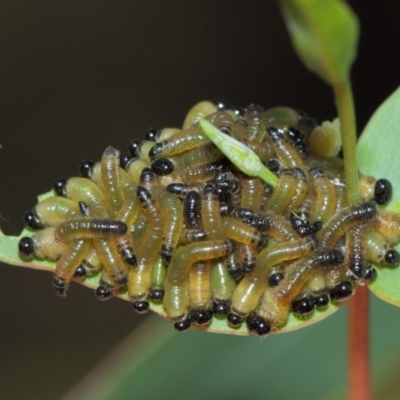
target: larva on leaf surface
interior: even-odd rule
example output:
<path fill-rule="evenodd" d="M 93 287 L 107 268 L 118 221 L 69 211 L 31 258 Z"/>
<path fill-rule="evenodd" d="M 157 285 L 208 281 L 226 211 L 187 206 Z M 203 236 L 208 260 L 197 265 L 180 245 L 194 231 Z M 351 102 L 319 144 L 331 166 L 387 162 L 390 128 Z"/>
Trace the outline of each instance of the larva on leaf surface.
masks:
<path fill-rule="evenodd" d="M 332 156 L 316 154 L 313 149 L 326 130 L 304 113 L 288 107 L 281 107 L 265 110 L 260 106 L 250 105 L 243 114 L 204 100 L 188 112 L 183 128 L 148 132 L 143 142 L 131 142 L 124 158 L 114 146 L 106 149 L 100 162 L 84 161 L 81 166 L 81 176 L 55 182 L 55 190 L 41 197 L 31 211 L 25 214 L 27 228 L 19 238 L 6 238 L 15 248 L 19 245 L 20 258 L 13 263 L 54 271 L 54 284 L 57 294 L 65 296 L 71 279 L 96 289 L 95 295 L 103 301 L 114 296 L 130 300 L 136 312 L 143 313 L 150 309 L 171 320 L 179 332 L 191 327 L 212 332 L 263 336 L 271 332 L 289 331 L 317 321 L 329 315 L 361 285 L 369 284 L 379 271 L 396 268 L 400 262 L 400 255 L 394 247 L 400 240 L 400 216 L 384 209 L 392 194 L 391 180 L 360 176 L 360 187 L 364 200 L 354 206 L 340 200 L 344 184 L 343 163 L 334 148 Z M 262 152 L 263 160 L 252 150 L 266 144 L 269 153 Z M 276 171 L 268 170 L 269 160 L 275 160 L 282 166 Z"/>

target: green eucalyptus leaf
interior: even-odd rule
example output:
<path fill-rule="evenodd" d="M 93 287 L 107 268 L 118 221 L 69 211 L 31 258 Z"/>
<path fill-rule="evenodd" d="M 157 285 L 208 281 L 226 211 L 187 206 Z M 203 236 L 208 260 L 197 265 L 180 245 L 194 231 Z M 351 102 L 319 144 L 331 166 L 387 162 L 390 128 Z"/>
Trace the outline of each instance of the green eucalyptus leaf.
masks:
<path fill-rule="evenodd" d="M 329 84 L 334 85 L 348 80 L 351 65 L 356 55 L 356 51 L 359 34 L 359 26 L 357 18 L 348 5 L 343 0 L 281 0 L 283 15 L 294 47 L 305 66 Z"/>
<path fill-rule="evenodd" d="M 24 260 L 19 256 L 18 245 L 20 238 L 27 236 L 31 237 L 35 231 L 25 228 L 19 237 L 4 235 L 0 230 L 0 261 L 8 264 L 53 272 L 55 271 L 56 262 L 47 260 L 41 260 L 35 259 L 31 261 Z M 321 320 L 330 315 L 338 309 L 337 305 L 329 304 L 327 308 L 323 310 L 316 310 L 311 317 L 304 319 L 300 319 L 291 314 L 286 324 L 277 332 L 287 332 L 305 327 Z M 209 332 L 239 335 L 249 335 L 244 323 L 241 328 L 233 329 L 228 326 L 226 319 L 221 319 L 213 318 L 211 325 L 206 327 L 199 327 L 195 329 L 204 330 Z M 76 280 L 76 282 L 93 289 L 99 287 L 100 274 L 86 278 L 83 280 Z M 155 303 L 150 303 L 150 309 L 165 318 L 166 316 L 162 305 Z M 129 301 L 126 291 L 122 291 L 116 295 L 121 299 Z M 52 195 L 51 192 L 39 196 L 40 199 L 44 199 Z"/>
<path fill-rule="evenodd" d="M 203 131 L 207 136 L 231 162 L 241 171 L 247 175 L 260 178 L 265 182 L 275 187 L 278 182 L 278 178 L 267 168 L 264 165 L 253 151 L 242 143 L 230 136 L 225 134 L 208 121 L 204 119 L 200 119 L 199 122 Z"/>
<path fill-rule="evenodd" d="M 373 176 L 378 179 L 385 178 L 392 182 L 393 188 L 393 197 L 386 209 L 400 214 L 400 159 L 398 152 L 397 145 L 400 139 L 400 87 L 379 107 L 369 121 L 362 134 L 357 146 L 357 159 L 360 171 L 364 174 Z M 378 277 L 375 282 L 370 285 L 371 291 L 380 298 L 394 305 L 400 306 L 400 268 L 396 268 L 392 269 L 388 268 L 377 269 L 378 273 Z M 397 251 L 400 251 L 400 244 L 396 246 Z"/>

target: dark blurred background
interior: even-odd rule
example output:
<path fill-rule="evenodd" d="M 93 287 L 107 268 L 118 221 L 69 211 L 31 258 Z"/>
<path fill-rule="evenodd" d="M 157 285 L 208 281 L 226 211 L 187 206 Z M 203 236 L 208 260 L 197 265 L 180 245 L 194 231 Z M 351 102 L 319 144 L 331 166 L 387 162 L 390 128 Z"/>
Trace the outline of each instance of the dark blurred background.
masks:
<path fill-rule="evenodd" d="M 287 105 L 302 109 L 321 120 L 336 117 L 331 89 L 306 70 L 293 52 L 276 2 L 267 0 L 190 2 L 186 1 L 82 0 L 36 1 L 2 0 L 0 7 L 0 190 L 0 224 L 7 234 L 18 234 L 23 226 L 21 217 L 36 201 L 36 195 L 50 190 L 54 178 L 77 175 L 80 161 L 84 159 L 99 159 L 105 147 L 112 144 L 124 150 L 131 139 L 141 138 L 149 127 L 180 126 L 189 108 L 200 100 L 222 97 L 241 107 L 255 101 L 266 107 Z M 0 296 L 0 397 L 10 399 L 57 399 L 79 380 L 115 345 L 146 318 L 134 315 L 129 304 L 116 300 L 99 304 L 91 290 L 73 284 L 65 300 L 54 296 L 49 273 L 1 265 L 2 281 Z M 400 40 L 400 3 L 354 0 L 349 2 L 359 16 L 361 23 L 361 38 L 358 58 L 352 72 L 359 132 L 377 106 L 398 87 L 400 80 L 399 44 Z"/>

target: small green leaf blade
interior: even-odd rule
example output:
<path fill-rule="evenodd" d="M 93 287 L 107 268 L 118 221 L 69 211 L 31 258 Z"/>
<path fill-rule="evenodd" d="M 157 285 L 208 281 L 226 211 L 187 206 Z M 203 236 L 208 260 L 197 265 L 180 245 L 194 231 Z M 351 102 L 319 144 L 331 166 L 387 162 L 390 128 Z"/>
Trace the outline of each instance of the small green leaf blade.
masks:
<path fill-rule="evenodd" d="M 220 150 L 238 169 L 249 176 L 258 177 L 274 187 L 277 185 L 278 179 L 269 169 L 265 167 L 256 154 L 249 148 L 237 140 L 225 134 L 208 121 L 204 119 L 200 119 L 199 122 L 203 131 L 207 136 Z"/>
<path fill-rule="evenodd" d="M 335 85 L 348 80 L 351 66 L 355 58 L 359 34 L 359 24 L 356 16 L 346 2 L 341 0 L 281 0 L 282 12 L 294 47 L 298 55 L 307 68 L 331 85 Z"/>
<path fill-rule="evenodd" d="M 400 159 L 397 146 L 400 141 L 400 87 L 389 97 L 385 100 L 370 119 L 361 136 L 357 146 L 357 159 L 360 171 L 364 174 L 373 176 L 378 179 L 385 178 L 392 182 L 393 188 L 393 197 L 386 209 L 400 214 Z M 394 305 L 400 306 L 400 268 L 377 268 L 378 276 L 376 280 L 369 286 L 372 292 L 381 299 Z M 400 244 L 396 246 L 397 251 L 400 251 Z"/>

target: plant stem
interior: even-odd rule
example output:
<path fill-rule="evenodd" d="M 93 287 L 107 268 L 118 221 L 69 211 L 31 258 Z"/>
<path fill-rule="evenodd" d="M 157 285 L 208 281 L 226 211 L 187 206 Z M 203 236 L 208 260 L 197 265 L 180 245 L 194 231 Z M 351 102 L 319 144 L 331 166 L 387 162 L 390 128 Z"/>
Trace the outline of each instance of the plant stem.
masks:
<path fill-rule="evenodd" d="M 349 338 L 348 337 L 349 355 L 348 362 L 349 368 L 348 372 L 349 386 L 349 400 L 370 400 L 370 393 L 369 348 L 369 326 L 368 322 L 369 312 L 369 304 L 368 300 L 369 292 L 367 286 L 360 286 L 350 301 L 348 312 Z"/>
<path fill-rule="evenodd" d="M 343 149 L 345 177 L 347 192 L 347 199 L 350 205 L 357 203 L 361 200 L 359 191 L 358 180 L 358 172 L 356 156 L 356 142 L 357 140 L 354 104 L 350 81 L 345 81 L 333 86 L 338 113 L 341 126 L 341 133 Z"/>
<path fill-rule="evenodd" d="M 370 400 L 369 344 L 369 304 L 368 300 L 369 293 L 366 286 L 362 286 L 357 288 L 356 292 L 350 302 L 348 316 L 348 328 L 349 336 L 348 341 L 349 353 L 348 366 L 349 388 L 349 400 Z M 357 159 L 356 158 L 356 145 L 357 139 L 355 114 L 353 97 L 350 82 L 346 81 L 333 86 L 340 121 L 344 160 L 344 165 L 347 194 L 347 199 L 350 204 L 358 203 L 361 199 L 359 191 Z"/>

